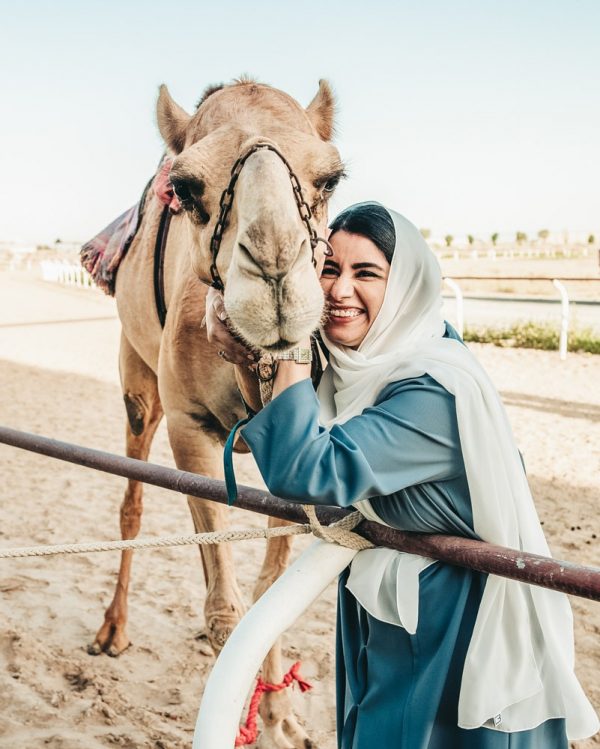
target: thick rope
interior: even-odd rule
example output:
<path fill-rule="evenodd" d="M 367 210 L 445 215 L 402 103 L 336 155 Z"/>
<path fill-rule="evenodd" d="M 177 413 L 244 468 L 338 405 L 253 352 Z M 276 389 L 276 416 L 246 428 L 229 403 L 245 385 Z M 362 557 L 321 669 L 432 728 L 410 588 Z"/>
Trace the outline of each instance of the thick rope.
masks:
<path fill-rule="evenodd" d="M 112 551 L 135 550 L 170 547 L 189 545 L 214 545 L 219 543 L 261 538 L 269 538 L 282 536 L 307 534 L 311 532 L 311 527 L 307 525 L 291 525 L 271 528 L 220 531 L 183 536 L 171 536 L 152 539 L 127 540 L 27 547 L 0 550 L 0 558 L 11 558 Z"/>
<path fill-rule="evenodd" d="M 193 545 L 213 545 L 221 543 L 261 538 L 267 539 L 275 537 L 313 533 L 317 537 L 326 541 L 358 550 L 372 547 L 371 543 L 351 531 L 363 518 L 359 512 L 352 513 L 340 521 L 329 526 L 321 526 L 313 506 L 305 505 L 304 509 L 311 524 L 298 524 L 268 528 L 220 531 L 190 535 L 161 537 L 153 539 L 127 540 L 11 548 L 13 549 L 0 549 L 0 559 L 114 551 L 137 550 Z"/>

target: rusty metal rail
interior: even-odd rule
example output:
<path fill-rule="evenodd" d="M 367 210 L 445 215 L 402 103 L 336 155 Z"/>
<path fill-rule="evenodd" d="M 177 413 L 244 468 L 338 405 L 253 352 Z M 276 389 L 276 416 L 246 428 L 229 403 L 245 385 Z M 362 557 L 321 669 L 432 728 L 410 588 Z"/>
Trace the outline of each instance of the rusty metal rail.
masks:
<path fill-rule="evenodd" d="M 420 534 L 392 529 L 373 522 L 365 521 L 357 528 L 360 534 L 376 545 L 427 556 L 454 565 L 501 576 L 587 598 L 600 602 L 600 568 L 588 567 L 465 538 L 434 534 Z M 40 436 L 0 426 L 0 443 L 97 470 L 150 484 L 185 494 L 226 504 L 227 498 L 224 482 L 207 477 Z M 237 507 L 302 524 L 307 519 L 301 506 L 278 498 L 266 492 L 247 486 L 239 486 Z M 348 511 L 332 507 L 318 507 L 317 513 L 321 523 L 328 524 L 341 519 Z"/>

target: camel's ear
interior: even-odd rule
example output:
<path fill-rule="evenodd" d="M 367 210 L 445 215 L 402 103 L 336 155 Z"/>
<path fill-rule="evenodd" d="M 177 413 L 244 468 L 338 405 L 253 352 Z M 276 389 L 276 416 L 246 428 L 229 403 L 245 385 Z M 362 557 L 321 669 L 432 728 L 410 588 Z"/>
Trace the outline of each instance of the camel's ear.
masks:
<path fill-rule="evenodd" d="M 179 154 L 184 148 L 187 127 L 192 117 L 172 99 L 167 88 L 164 84 L 160 86 L 157 107 L 157 120 L 160 133 L 169 149 L 175 154 Z"/>
<path fill-rule="evenodd" d="M 335 98 L 329 83 L 322 78 L 319 82 L 319 90 L 308 106 L 306 111 L 319 136 L 326 141 L 330 140 L 334 132 L 335 102 Z"/>

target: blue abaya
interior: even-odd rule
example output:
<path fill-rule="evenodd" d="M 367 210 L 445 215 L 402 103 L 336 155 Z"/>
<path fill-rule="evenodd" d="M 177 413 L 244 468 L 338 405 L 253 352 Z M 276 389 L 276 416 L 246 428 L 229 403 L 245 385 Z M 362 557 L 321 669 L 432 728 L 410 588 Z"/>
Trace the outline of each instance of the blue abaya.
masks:
<path fill-rule="evenodd" d="M 244 426 L 243 438 L 251 449 L 263 477 L 272 494 L 306 504 L 347 506 L 368 497 L 376 513 L 390 526 L 409 531 L 458 535 L 474 538 L 471 504 L 460 445 L 454 397 L 428 375 L 389 384 L 380 394 L 374 404 L 359 415 L 328 430 L 319 425 L 319 403 L 309 379 L 288 388 Z M 340 576 L 337 633 L 337 721 L 339 749 L 568 749 L 564 719 L 549 720 L 532 730 L 510 733 L 486 727 L 469 730 L 458 728 L 458 703 L 463 666 L 486 580 L 481 573 L 437 562 L 420 573 L 418 627 L 412 636 L 404 628 L 381 622 L 367 612 L 345 586 L 348 570 Z"/>

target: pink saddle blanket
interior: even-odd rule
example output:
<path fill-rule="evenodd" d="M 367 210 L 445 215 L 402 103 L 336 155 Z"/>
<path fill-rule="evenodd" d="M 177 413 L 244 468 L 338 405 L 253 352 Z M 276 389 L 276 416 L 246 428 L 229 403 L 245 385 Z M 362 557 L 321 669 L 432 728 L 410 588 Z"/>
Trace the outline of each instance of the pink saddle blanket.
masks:
<path fill-rule="evenodd" d="M 169 206 L 171 213 L 178 213 L 181 207 L 178 199 L 175 195 L 168 176 L 173 160 L 165 157 L 161 162 L 158 170 L 147 185 L 139 202 L 123 213 L 82 246 L 80 256 L 83 267 L 89 272 L 97 286 L 109 295 L 114 296 L 117 270 L 130 247 L 142 221 L 145 203 L 150 189 L 152 189 L 162 204 Z"/>

